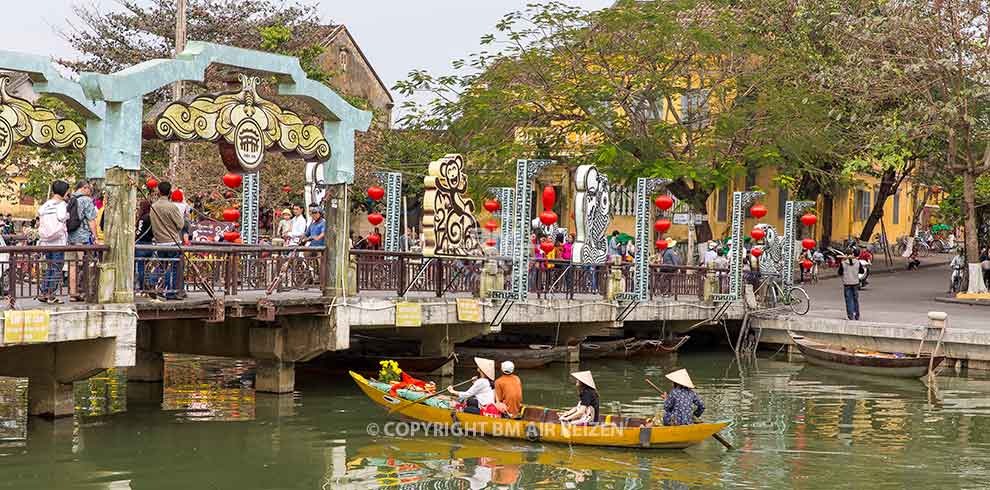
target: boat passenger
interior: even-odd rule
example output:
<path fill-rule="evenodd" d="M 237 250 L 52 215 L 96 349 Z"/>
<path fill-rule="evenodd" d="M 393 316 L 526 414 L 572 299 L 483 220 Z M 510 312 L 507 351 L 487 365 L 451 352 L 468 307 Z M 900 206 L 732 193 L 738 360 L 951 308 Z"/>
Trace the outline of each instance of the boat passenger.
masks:
<path fill-rule="evenodd" d="M 560 415 L 560 421 L 576 425 L 589 425 L 597 422 L 599 415 L 599 397 L 593 377 L 590 371 L 575 372 L 570 374 L 577 380 L 576 384 L 579 394 L 579 401 L 576 406 Z"/>
<path fill-rule="evenodd" d="M 662 395 L 664 402 L 664 412 L 662 418 L 663 425 L 688 425 L 694 423 L 694 418 L 701 416 L 705 409 L 703 402 L 694 390 L 694 385 L 686 369 L 681 369 L 665 375 L 674 384 L 670 392 Z"/>
<path fill-rule="evenodd" d="M 498 416 L 499 412 L 495 406 L 495 393 L 493 389 L 493 381 L 495 377 L 495 364 L 493 360 L 477 357 L 473 358 L 478 368 L 478 374 L 474 382 L 468 390 L 461 392 L 454 390 L 452 385 L 447 390 L 468 405 L 462 410 L 466 413 Z"/>
<path fill-rule="evenodd" d="M 496 379 L 494 388 L 495 392 L 496 406 L 506 416 L 512 418 L 518 417 L 521 413 L 522 397 L 522 386 L 520 378 L 514 374 L 514 363 L 511 361 L 504 361 L 501 365 L 502 375 Z"/>

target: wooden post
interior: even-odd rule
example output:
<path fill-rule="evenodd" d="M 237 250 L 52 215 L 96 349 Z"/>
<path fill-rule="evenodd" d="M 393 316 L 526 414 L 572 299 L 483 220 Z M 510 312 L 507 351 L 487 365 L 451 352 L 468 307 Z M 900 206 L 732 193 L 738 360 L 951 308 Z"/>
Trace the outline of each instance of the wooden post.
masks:
<path fill-rule="evenodd" d="M 345 293 L 348 282 L 349 236 L 349 222 L 347 197 L 348 189 L 345 184 L 330 185 L 327 191 L 327 200 L 324 206 L 326 224 L 325 247 L 323 251 L 321 269 L 322 295 L 330 297 L 341 296 Z"/>
<path fill-rule="evenodd" d="M 107 208 L 104 212 L 105 228 L 104 238 L 109 250 L 104 256 L 104 261 L 101 267 L 101 280 L 113 280 L 112 295 L 101 294 L 99 299 L 100 303 L 134 303 L 134 297 L 136 198 L 136 189 L 133 183 L 137 181 L 138 171 L 113 167 L 106 170 L 105 188 Z M 106 291 L 110 288 L 100 288 Z"/>

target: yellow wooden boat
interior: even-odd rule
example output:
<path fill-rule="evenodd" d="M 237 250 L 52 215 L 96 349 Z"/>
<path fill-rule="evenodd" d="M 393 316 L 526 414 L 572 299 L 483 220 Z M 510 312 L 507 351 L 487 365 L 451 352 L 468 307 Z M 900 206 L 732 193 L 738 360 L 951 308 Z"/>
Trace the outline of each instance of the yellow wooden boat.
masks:
<path fill-rule="evenodd" d="M 522 440 L 597 446 L 682 449 L 701 443 L 726 427 L 728 422 L 703 423 L 679 426 L 663 426 L 645 427 L 645 419 L 603 415 L 603 423 L 587 426 L 578 426 L 559 423 L 557 410 L 541 407 L 525 406 L 521 417 L 517 419 L 496 418 L 459 412 L 420 403 L 407 404 L 396 412 L 406 417 L 429 424 L 433 435 L 470 435 L 500 437 Z M 349 373 L 361 389 L 373 402 L 390 409 L 407 401 L 372 385 L 361 374 Z"/>

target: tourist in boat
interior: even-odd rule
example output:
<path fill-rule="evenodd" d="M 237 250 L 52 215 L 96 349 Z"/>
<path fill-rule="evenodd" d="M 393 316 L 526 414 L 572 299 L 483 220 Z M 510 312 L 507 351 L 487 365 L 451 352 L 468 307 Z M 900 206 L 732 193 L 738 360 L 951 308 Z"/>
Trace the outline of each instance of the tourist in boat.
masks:
<path fill-rule="evenodd" d="M 476 357 L 474 359 L 479 373 L 474 382 L 468 390 L 462 392 L 454 390 L 453 386 L 447 387 L 450 393 L 458 397 L 460 402 L 466 403 L 465 413 L 499 416 L 498 410 L 495 406 L 495 393 L 493 387 L 493 381 L 495 377 L 495 361 L 488 359 Z"/>
<path fill-rule="evenodd" d="M 494 388 L 495 394 L 496 406 L 502 414 L 511 418 L 520 416 L 522 401 L 522 386 L 520 378 L 514 374 L 514 363 L 511 361 L 505 361 L 500 365 L 503 375 L 496 379 Z"/>
<path fill-rule="evenodd" d="M 599 396 L 591 371 L 574 372 L 570 374 L 577 380 L 576 385 L 579 395 L 579 401 L 577 405 L 571 409 L 561 414 L 559 418 L 562 423 L 567 423 L 575 425 L 589 425 L 597 422 L 599 414 Z"/>
<path fill-rule="evenodd" d="M 664 412 L 662 418 L 663 425 L 669 426 L 674 425 L 688 425 L 694 423 L 694 418 L 701 416 L 705 409 L 703 402 L 694 390 L 694 385 L 686 369 L 681 369 L 665 375 L 673 383 L 673 387 L 669 392 L 662 395 L 664 402 Z"/>

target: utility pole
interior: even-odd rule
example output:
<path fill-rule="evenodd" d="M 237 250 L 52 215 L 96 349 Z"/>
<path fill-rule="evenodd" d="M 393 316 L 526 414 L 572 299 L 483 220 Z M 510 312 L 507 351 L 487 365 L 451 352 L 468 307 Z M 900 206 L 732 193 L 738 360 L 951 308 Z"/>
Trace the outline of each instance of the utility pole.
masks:
<path fill-rule="evenodd" d="M 177 0 L 176 24 L 175 33 L 175 57 L 185 49 L 187 38 L 187 0 Z M 179 164 L 180 154 L 180 143 L 175 142 L 170 144 L 169 151 L 170 159 L 167 174 L 168 179 L 174 179 Z M 174 83 L 172 88 L 173 94 L 173 100 L 178 100 L 182 98 L 183 94 L 183 83 L 181 80 Z"/>

